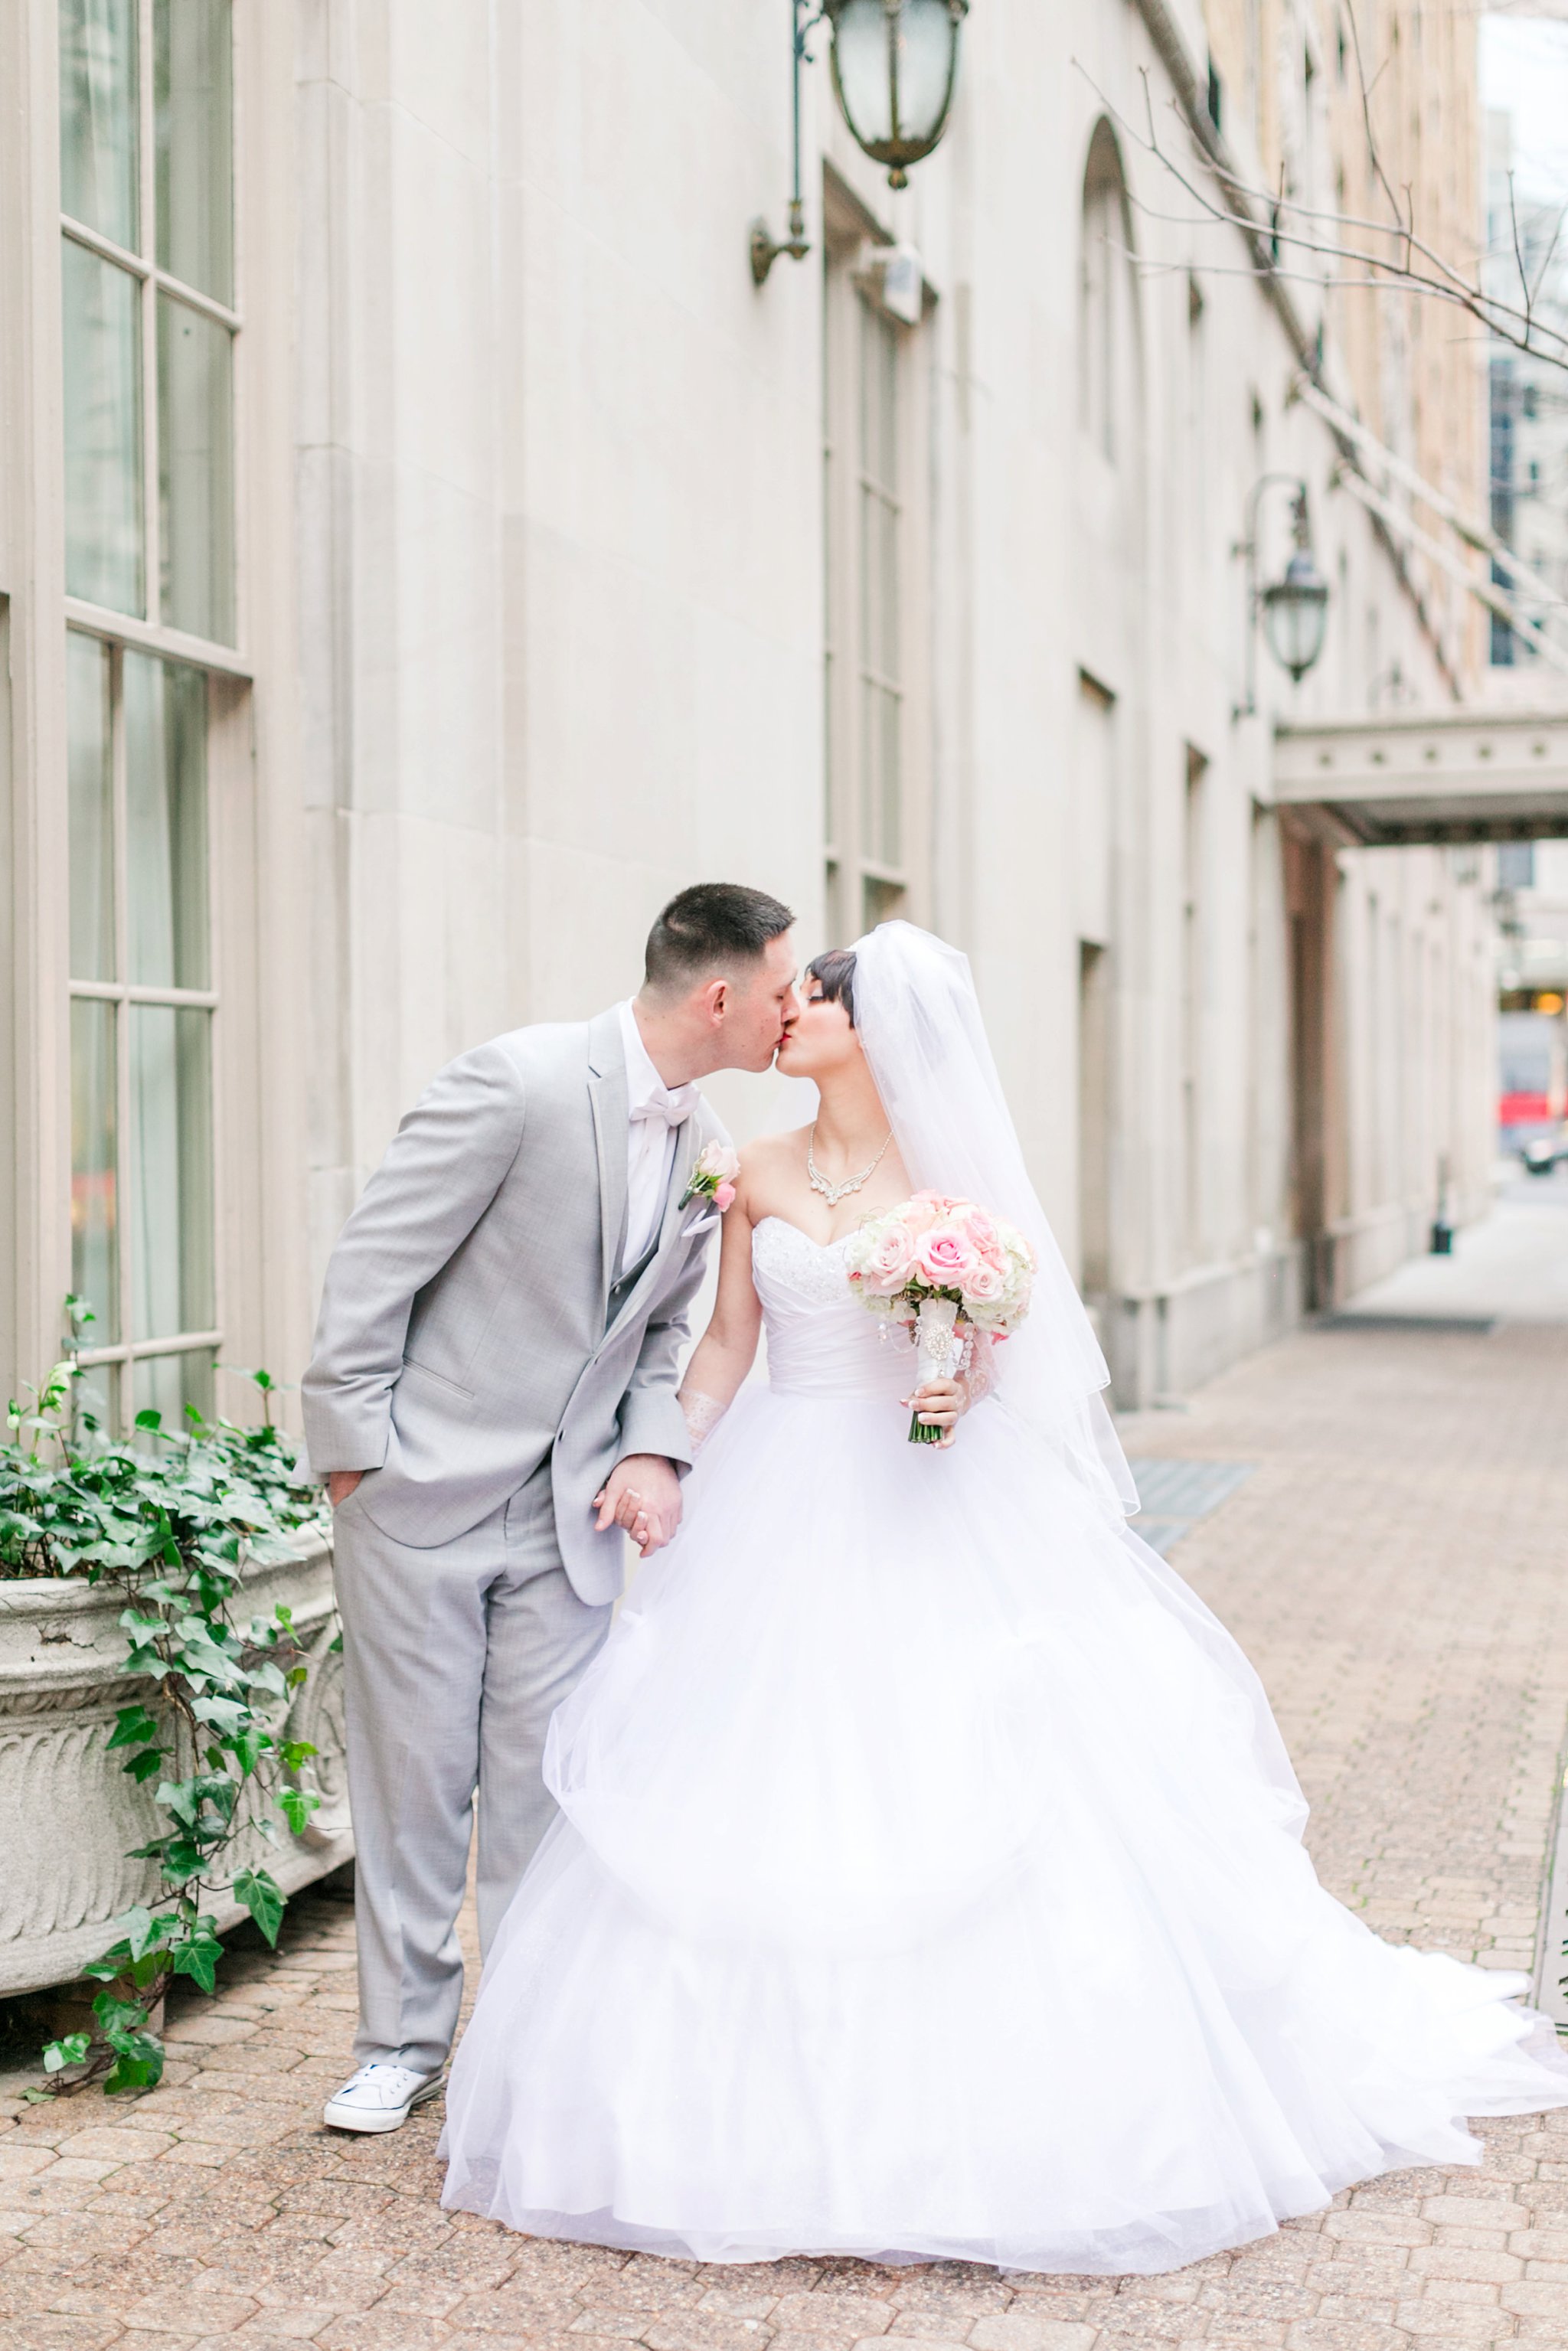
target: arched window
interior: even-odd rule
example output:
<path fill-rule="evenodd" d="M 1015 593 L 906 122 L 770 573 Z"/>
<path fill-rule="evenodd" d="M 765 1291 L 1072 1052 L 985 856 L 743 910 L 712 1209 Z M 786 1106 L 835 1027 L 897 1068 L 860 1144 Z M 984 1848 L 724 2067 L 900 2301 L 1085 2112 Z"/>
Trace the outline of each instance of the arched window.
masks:
<path fill-rule="evenodd" d="M 1111 126 L 1102 118 L 1092 138 L 1083 184 L 1079 306 L 1079 414 L 1081 426 L 1108 461 L 1117 462 L 1124 428 L 1123 404 L 1125 399 L 1132 355 L 1131 227 L 1120 158 Z"/>

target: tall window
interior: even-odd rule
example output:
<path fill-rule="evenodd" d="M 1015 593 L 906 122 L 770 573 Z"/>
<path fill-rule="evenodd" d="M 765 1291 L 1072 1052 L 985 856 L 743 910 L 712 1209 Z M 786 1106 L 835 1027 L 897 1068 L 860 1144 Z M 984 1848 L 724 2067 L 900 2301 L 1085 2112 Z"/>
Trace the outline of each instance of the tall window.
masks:
<path fill-rule="evenodd" d="M 213 1028 L 215 1006 L 208 826 L 209 679 L 199 652 L 236 643 L 233 402 L 235 306 L 229 0 L 60 0 L 62 258 L 69 820 L 72 1289 L 93 1311 L 82 1335 L 86 1387 L 102 1421 L 119 1430 L 150 1408 L 177 1425 L 186 1405 L 209 1412 L 217 1332 L 214 1223 Z"/>
<path fill-rule="evenodd" d="M 210 1410 L 214 1327 L 210 1023 L 213 1018 L 205 766 L 207 683 L 204 674 L 72 630 L 68 638 L 71 855 L 72 1288 L 95 1312 L 85 1334 L 100 1417 L 118 1426 L 152 1406 L 177 1425 L 186 1403 Z"/>
<path fill-rule="evenodd" d="M 1080 426 L 1106 460 L 1116 464 L 1122 457 L 1125 421 L 1121 412 L 1131 359 L 1132 306 L 1128 277 L 1132 239 L 1120 160 L 1109 123 L 1101 121 L 1092 140 L 1084 178 L 1080 264 L 1078 403 Z"/>
<path fill-rule="evenodd" d="M 855 282 L 854 250 L 840 254 L 829 246 L 824 343 L 828 899 L 831 935 L 843 941 L 906 906 L 914 883 L 919 826 L 908 672 L 912 591 L 921 559 L 919 528 L 909 512 L 909 485 L 915 477 L 910 444 L 915 426 L 907 392 L 911 334 L 879 308 L 873 290 Z"/>
<path fill-rule="evenodd" d="M 1181 1087 L 1186 1254 L 1189 1264 L 1201 1261 L 1206 1256 L 1204 1173 L 1205 1108 L 1204 1092 L 1206 995 L 1204 961 L 1207 935 L 1206 758 L 1189 745 L 1186 754 L 1186 787 L 1183 814 L 1183 864 L 1181 968 Z"/>
<path fill-rule="evenodd" d="M 68 592 L 86 601 L 227 645 L 235 641 L 233 440 L 234 306 L 229 0 L 59 0 Z"/>

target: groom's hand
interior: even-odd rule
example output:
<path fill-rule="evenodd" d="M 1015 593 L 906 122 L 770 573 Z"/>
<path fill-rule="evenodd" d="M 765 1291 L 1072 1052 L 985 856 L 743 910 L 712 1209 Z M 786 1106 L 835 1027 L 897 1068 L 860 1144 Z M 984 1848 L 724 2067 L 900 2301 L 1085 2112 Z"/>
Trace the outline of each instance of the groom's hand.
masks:
<path fill-rule="evenodd" d="M 643 1558 L 671 1541 L 678 1527 L 682 1510 L 681 1483 L 672 1463 L 663 1456 L 632 1455 L 619 1462 L 591 1506 L 597 1510 L 596 1531 L 618 1523 L 632 1536 Z"/>
<path fill-rule="evenodd" d="M 325 1481 L 329 1502 L 334 1510 L 355 1490 L 363 1474 L 360 1471 L 333 1471 L 328 1473 Z"/>

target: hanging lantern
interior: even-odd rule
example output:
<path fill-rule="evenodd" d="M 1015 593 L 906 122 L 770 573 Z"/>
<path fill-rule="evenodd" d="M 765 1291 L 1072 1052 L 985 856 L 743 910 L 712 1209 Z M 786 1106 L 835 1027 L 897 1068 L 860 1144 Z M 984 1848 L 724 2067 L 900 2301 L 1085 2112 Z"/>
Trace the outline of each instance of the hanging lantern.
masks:
<path fill-rule="evenodd" d="M 1292 507 L 1296 547 L 1282 578 L 1264 588 L 1261 596 L 1265 632 L 1272 654 L 1296 683 L 1313 666 L 1322 651 L 1325 635 L 1329 586 L 1319 572 L 1312 549 L 1305 486 L 1300 488 Z"/>
<path fill-rule="evenodd" d="M 896 189 L 906 185 L 908 166 L 932 152 L 944 133 L 956 87 L 960 28 L 969 0 L 822 0 L 831 32 L 831 72 L 839 104 L 851 132 L 866 155 L 889 168 L 889 183 Z"/>

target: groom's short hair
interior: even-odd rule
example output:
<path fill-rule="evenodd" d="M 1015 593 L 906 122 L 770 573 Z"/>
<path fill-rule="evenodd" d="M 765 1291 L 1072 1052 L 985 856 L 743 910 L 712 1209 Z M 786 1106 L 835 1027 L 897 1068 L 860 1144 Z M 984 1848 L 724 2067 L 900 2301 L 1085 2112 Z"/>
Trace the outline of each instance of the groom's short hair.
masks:
<path fill-rule="evenodd" d="M 729 962 L 756 960 L 772 940 L 788 931 L 796 920 L 792 912 L 775 897 L 744 885 L 716 883 L 695 885 L 680 893 L 664 906 L 649 933 L 645 953 L 645 985 L 651 989 L 666 994 L 695 986 L 698 980 Z"/>

